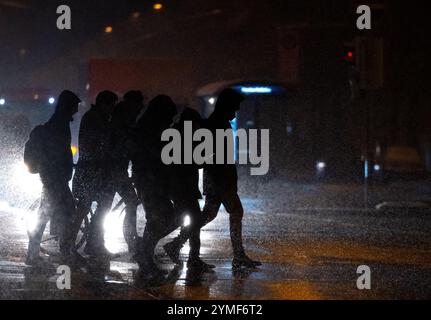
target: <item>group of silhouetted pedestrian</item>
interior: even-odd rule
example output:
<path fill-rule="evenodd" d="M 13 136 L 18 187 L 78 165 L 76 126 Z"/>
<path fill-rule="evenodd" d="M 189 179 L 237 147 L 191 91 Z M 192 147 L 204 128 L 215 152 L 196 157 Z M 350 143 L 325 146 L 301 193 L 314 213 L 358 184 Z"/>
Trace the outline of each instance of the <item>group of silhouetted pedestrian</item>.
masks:
<path fill-rule="evenodd" d="M 105 248 L 103 222 L 106 215 L 111 209 L 115 194 L 119 194 L 125 206 L 126 213 L 123 225 L 123 233 L 130 253 L 139 266 L 139 277 L 147 278 L 162 277 L 165 273 L 154 261 L 154 251 L 159 241 L 181 227 L 179 235 L 163 247 L 167 254 L 175 263 L 180 263 L 180 251 L 186 241 L 190 240 L 190 249 L 187 267 L 209 273 L 215 266 L 200 260 L 200 229 L 215 218 L 222 203 L 230 216 L 230 233 L 233 250 L 232 267 L 237 268 L 255 268 L 261 263 L 250 259 L 245 253 L 242 242 L 242 226 L 243 208 L 237 192 L 237 172 L 235 164 L 213 164 L 209 165 L 187 164 L 164 164 L 160 156 L 165 143 L 160 137 L 166 129 L 175 128 L 183 135 L 184 122 L 191 122 L 194 131 L 204 127 L 214 133 L 218 129 L 229 129 L 243 98 L 236 90 L 226 89 L 219 94 L 213 114 L 207 119 L 202 119 L 198 111 L 185 107 L 179 116 L 176 104 L 167 95 L 160 95 L 151 100 L 145 109 L 143 94 L 139 91 L 128 91 L 120 103 L 117 94 L 110 91 L 103 91 L 97 95 L 95 103 L 84 115 L 81 121 L 79 136 L 79 158 L 70 190 L 69 183 L 72 178 L 73 166 L 70 124 L 81 100 L 72 92 L 64 90 L 59 97 L 55 113 L 47 123 L 34 129 L 27 144 L 29 149 L 39 135 L 41 154 L 36 156 L 29 151 L 27 157 L 41 178 L 43 188 L 38 223 L 30 238 L 26 264 L 37 265 L 44 262 L 39 253 L 40 244 L 47 221 L 51 220 L 51 233 L 59 237 L 60 252 L 63 262 L 71 266 L 85 266 L 88 260 L 78 253 L 75 243 L 84 220 L 91 211 L 91 218 L 87 231 L 84 253 L 92 258 L 110 261 L 111 253 Z M 137 207 L 141 203 L 144 207 L 146 223 L 143 235 L 139 236 L 137 230 Z M 204 186 L 205 204 L 202 211 L 199 204 L 202 195 L 199 189 L 199 169 L 204 169 Z M 191 223 L 185 227 L 183 222 L 187 214 Z M 92 212 L 93 203 L 97 203 L 97 208 Z M 128 169 L 131 163 L 132 167 L 131 176 Z"/>

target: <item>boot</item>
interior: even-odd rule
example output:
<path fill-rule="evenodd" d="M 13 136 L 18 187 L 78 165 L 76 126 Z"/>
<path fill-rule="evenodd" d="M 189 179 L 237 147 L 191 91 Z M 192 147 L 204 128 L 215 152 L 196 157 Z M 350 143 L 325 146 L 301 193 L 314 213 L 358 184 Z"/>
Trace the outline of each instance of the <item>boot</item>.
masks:
<path fill-rule="evenodd" d="M 40 255 L 39 256 L 40 248 L 40 244 L 31 239 L 30 239 L 28 247 L 27 255 L 26 257 L 25 264 L 31 266 L 37 266 L 43 263 L 44 261 Z"/>
<path fill-rule="evenodd" d="M 242 219 L 231 215 L 230 218 L 230 233 L 233 250 L 234 257 L 232 263 L 232 267 L 235 269 L 243 267 L 248 268 L 254 268 L 261 265 L 261 262 L 253 260 L 246 255 L 245 252 L 242 241 Z"/>
<path fill-rule="evenodd" d="M 209 272 L 214 272 L 213 270 L 215 267 L 215 265 L 209 264 L 205 262 L 198 257 L 192 258 L 194 257 L 192 257 L 188 259 L 187 264 L 188 269 L 197 270 L 204 273 Z"/>
<path fill-rule="evenodd" d="M 84 253 L 90 256 L 101 259 L 105 260 L 110 260 L 113 256 L 113 254 L 106 249 L 104 245 L 95 245 L 87 243 L 84 248 Z"/>
<path fill-rule="evenodd" d="M 190 229 L 186 227 L 182 227 L 179 235 L 176 237 L 170 242 L 164 245 L 163 247 L 166 253 L 169 257 L 174 263 L 178 264 L 181 262 L 180 259 L 180 252 L 183 247 L 187 241 L 190 235 Z"/>
<path fill-rule="evenodd" d="M 166 253 L 169 257 L 174 263 L 178 264 L 181 262 L 180 259 L 180 252 L 183 246 L 184 245 L 174 240 L 164 245 L 163 247 Z"/>
<path fill-rule="evenodd" d="M 255 268 L 262 265 L 262 263 L 258 261 L 253 260 L 250 258 L 244 253 L 240 256 L 234 256 L 234 257 L 232 261 L 232 266 L 234 269 L 243 268 L 241 267 L 248 268 Z"/>

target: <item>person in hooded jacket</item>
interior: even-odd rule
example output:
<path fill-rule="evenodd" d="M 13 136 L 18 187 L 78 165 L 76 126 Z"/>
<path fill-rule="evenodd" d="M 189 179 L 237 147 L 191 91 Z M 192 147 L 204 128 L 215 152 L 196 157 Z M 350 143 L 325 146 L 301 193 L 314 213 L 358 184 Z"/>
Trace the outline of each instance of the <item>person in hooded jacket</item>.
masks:
<path fill-rule="evenodd" d="M 180 263 L 179 252 L 176 248 L 176 242 L 184 242 L 190 239 L 190 249 L 187 264 L 188 268 L 197 271 L 208 272 L 216 266 L 204 262 L 200 257 L 200 248 L 201 244 L 200 237 L 200 230 L 205 221 L 199 205 L 199 199 L 202 199 L 202 195 L 199 189 L 199 170 L 200 166 L 193 162 L 192 164 L 185 164 L 183 158 L 180 164 L 173 164 L 169 165 L 171 172 L 171 186 L 170 191 L 176 214 L 181 217 L 181 221 L 188 215 L 190 222 L 188 226 L 182 226 L 180 235 L 176 241 L 168 243 L 164 248 L 168 255 L 175 263 Z M 202 119 L 198 111 L 186 107 L 182 112 L 179 120 L 174 127 L 181 135 L 182 146 L 184 145 L 185 133 L 184 135 L 186 121 L 191 125 L 193 133 L 202 127 Z"/>
<path fill-rule="evenodd" d="M 138 243 L 134 259 L 139 265 L 138 278 L 157 278 L 164 275 L 164 272 L 158 268 L 153 259 L 155 247 L 160 240 L 178 227 L 179 223 L 175 213 L 169 192 L 170 182 L 170 174 L 169 167 L 162 162 L 161 157 L 161 153 L 164 144 L 161 140 L 162 132 L 170 127 L 177 112 L 177 108 L 171 98 L 165 95 L 159 95 L 150 101 L 146 110 L 138 122 L 135 134 L 136 143 L 138 152 L 134 156 L 133 163 L 133 178 L 137 189 L 138 195 L 144 207 L 146 220 L 146 224 L 143 236 Z"/>
<path fill-rule="evenodd" d="M 138 237 L 137 230 L 137 208 L 139 201 L 134 187 L 128 171 L 130 162 L 135 151 L 136 147 L 133 140 L 133 131 L 135 127 L 137 117 L 144 107 L 143 102 L 144 97 L 141 91 L 132 90 L 126 93 L 123 98 L 123 101 L 117 104 L 113 113 L 111 125 L 112 130 L 110 143 L 111 173 L 111 181 L 113 190 L 119 194 L 122 198 L 121 202 L 124 202 L 126 212 L 123 224 L 123 234 L 130 252 L 134 254 Z"/>
<path fill-rule="evenodd" d="M 75 175 L 73 179 L 73 183 L 72 188 L 74 196 L 77 200 L 77 216 L 72 227 L 74 236 L 76 238 L 83 220 L 91 210 L 92 203 L 97 201 L 97 208 L 92 216 L 87 237 L 87 241 L 84 252 L 94 257 L 109 258 L 110 254 L 104 244 L 104 238 L 103 221 L 107 212 L 111 209 L 114 191 L 110 180 L 111 166 L 110 150 L 111 126 L 111 118 L 118 98 L 116 94 L 110 91 L 102 91 L 97 95 L 95 105 L 92 105 L 91 109 L 85 113 L 81 121 L 79 135 L 79 158 Z"/>
<path fill-rule="evenodd" d="M 74 239 L 70 227 L 76 214 L 74 198 L 69 187 L 69 181 L 71 180 L 73 171 L 73 157 L 71 147 L 71 139 L 70 122 L 73 121 L 73 115 L 78 112 L 78 106 L 81 101 L 76 94 L 70 91 L 66 90 L 60 94 L 54 114 L 44 126 L 43 157 L 40 162 L 41 164 L 39 175 L 43 186 L 40 208 L 38 214 L 38 220 L 34 230 L 29 233 L 29 242 L 26 260 L 26 264 L 31 265 L 38 265 L 44 262 L 40 255 L 40 244 L 47 223 L 51 218 L 51 233 L 59 236 L 59 241 L 62 263 L 70 265 L 77 261 L 78 256 L 74 251 Z"/>
<path fill-rule="evenodd" d="M 230 229 L 230 234 L 233 251 L 232 267 L 236 269 L 244 267 L 248 268 L 252 268 L 262 265 L 259 261 L 253 260 L 246 255 L 243 245 L 242 238 L 242 220 L 244 212 L 242 204 L 238 194 L 237 182 L 238 178 L 236 165 L 233 161 L 233 150 L 228 150 L 225 145 L 224 156 L 224 162 L 221 164 L 209 164 L 204 166 L 204 193 L 206 197 L 203 212 L 205 225 L 215 219 L 222 203 L 229 215 Z M 230 122 L 236 117 L 236 113 L 239 109 L 244 97 L 233 89 L 229 88 L 223 90 L 220 94 L 217 100 L 214 111 L 206 121 L 205 119 L 204 126 L 211 131 L 214 137 L 216 137 L 216 130 L 220 129 L 224 130 L 232 128 Z M 188 238 L 189 234 L 183 229 L 179 236 L 169 243 L 164 247 L 169 256 L 175 258 Z M 213 148 L 215 152 L 213 156 L 213 163 L 218 158 L 215 144 Z M 232 157 L 232 160 L 228 158 L 229 153 Z"/>

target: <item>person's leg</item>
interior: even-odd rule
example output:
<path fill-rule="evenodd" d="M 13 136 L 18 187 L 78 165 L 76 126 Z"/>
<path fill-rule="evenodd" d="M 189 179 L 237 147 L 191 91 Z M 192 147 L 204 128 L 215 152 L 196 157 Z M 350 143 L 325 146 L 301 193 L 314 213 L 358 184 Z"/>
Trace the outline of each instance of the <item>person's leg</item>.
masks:
<path fill-rule="evenodd" d="M 89 213 L 91 209 L 92 202 L 89 197 L 84 199 L 79 199 L 76 206 L 76 214 L 74 218 L 73 219 L 71 229 L 71 236 L 75 244 L 77 242 L 77 238 L 83 222 L 85 218 Z"/>
<path fill-rule="evenodd" d="M 76 213 L 73 219 L 71 230 L 73 240 L 76 244 L 77 237 L 80 230 L 83 222 L 85 218 L 90 213 L 91 209 L 92 203 L 95 199 L 95 193 L 97 190 L 94 183 L 94 175 L 92 171 L 81 169 L 83 168 L 78 167 L 74 176 L 72 184 L 72 191 L 74 199 L 76 202 Z M 88 234 L 84 235 L 88 237 Z"/>
<path fill-rule="evenodd" d="M 60 247 L 60 251 L 63 256 L 67 257 L 73 254 L 75 241 L 73 226 L 74 219 L 76 218 L 76 212 L 75 201 L 66 181 L 57 189 L 60 189 L 55 192 L 57 193 L 56 197 L 59 202 L 56 206 L 59 208 L 59 212 L 62 217 L 61 222 L 61 229 L 59 243 Z"/>
<path fill-rule="evenodd" d="M 179 254 L 181 249 L 190 237 L 191 235 L 191 230 L 190 226 L 188 227 L 182 227 L 179 235 L 170 242 L 164 245 L 164 249 L 173 262 L 179 263 Z M 221 203 L 218 197 L 215 193 L 211 193 L 206 196 L 205 203 L 202 213 L 200 214 L 200 218 L 201 224 L 199 228 L 199 234 L 201 228 L 208 223 L 215 219 L 218 213 Z M 196 200 L 197 203 L 199 207 L 198 201 Z"/>
<path fill-rule="evenodd" d="M 190 244 L 189 259 L 199 259 L 200 253 L 201 242 L 200 237 L 200 231 L 203 224 L 202 213 L 200 209 L 199 203 L 197 199 L 192 199 L 185 204 L 186 210 L 189 214 L 190 218 L 190 223 L 189 227 L 190 231 L 190 236 L 189 240 Z"/>
<path fill-rule="evenodd" d="M 119 177 L 117 191 L 124 201 L 126 208 L 126 213 L 123 224 L 123 233 L 125 240 L 129 247 L 129 251 L 133 251 L 135 246 L 134 242 L 135 242 L 138 236 L 137 229 L 137 216 L 138 198 L 135 190 L 126 172 L 124 176 L 124 174 Z"/>
<path fill-rule="evenodd" d="M 233 267 L 255 267 L 262 264 L 260 262 L 254 261 L 247 256 L 244 249 L 243 245 L 242 236 L 242 220 L 244 212 L 239 196 L 236 192 L 226 192 L 220 195 L 222 203 L 229 214 L 230 230 L 230 234 L 233 251 Z"/>
<path fill-rule="evenodd" d="M 202 272 L 207 272 L 211 271 L 215 266 L 207 263 L 200 259 L 200 254 L 201 240 L 200 238 L 201 228 L 204 224 L 203 216 L 200 209 L 199 202 L 197 199 L 192 199 L 186 203 L 187 212 L 190 214 L 190 237 L 189 239 L 190 243 L 190 247 L 189 256 L 187 264 L 189 268 L 197 269 Z"/>
<path fill-rule="evenodd" d="M 153 190 L 144 190 L 147 192 L 140 192 L 140 196 L 143 201 L 146 218 L 146 223 L 143 236 L 137 244 L 136 252 L 134 256 L 135 261 L 139 264 L 140 272 L 151 276 L 163 273 L 157 267 L 153 259 L 156 246 L 159 241 L 164 235 L 166 233 L 168 221 L 167 217 L 172 214 L 173 208 L 169 199 L 160 195 L 154 193 Z"/>
<path fill-rule="evenodd" d="M 46 225 L 49 220 L 49 204 L 45 188 L 42 192 L 40 206 L 38 212 L 37 223 L 33 230 L 29 231 L 29 241 L 26 262 L 27 265 L 34 265 L 40 262 L 40 246 L 42 238 Z"/>
<path fill-rule="evenodd" d="M 86 252 L 92 255 L 105 255 L 110 253 L 106 249 L 104 243 L 104 219 L 111 209 L 115 193 L 110 186 L 100 192 L 100 194 L 97 197 L 97 207 L 92 217 L 90 222 L 88 235 L 86 248 Z"/>

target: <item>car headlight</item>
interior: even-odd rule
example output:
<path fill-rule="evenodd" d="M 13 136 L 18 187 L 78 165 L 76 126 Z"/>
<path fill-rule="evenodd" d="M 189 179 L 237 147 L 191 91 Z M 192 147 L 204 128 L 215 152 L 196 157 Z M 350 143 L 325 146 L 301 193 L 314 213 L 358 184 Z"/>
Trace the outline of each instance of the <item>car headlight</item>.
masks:
<path fill-rule="evenodd" d="M 40 180 L 39 175 L 31 174 L 28 169 L 24 162 L 20 161 L 13 166 L 12 171 L 13 171 L 12 178 L 12 183 L 14 187 L 18 193 L 23 193 L 26 195 L 37 197 L 41 195 L 40 194 L 42 189 L 42 185 Z"/>
<path fill-rule="evenodd" d="M 316 169 L 319 171 L 323 171 L 326 167 L 326 163 L 322 161 L 320 161 L 316 163 Z"/>

